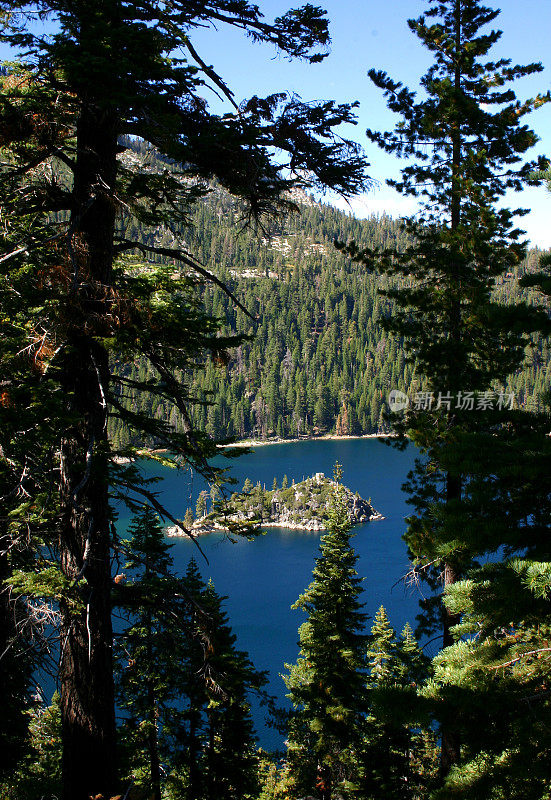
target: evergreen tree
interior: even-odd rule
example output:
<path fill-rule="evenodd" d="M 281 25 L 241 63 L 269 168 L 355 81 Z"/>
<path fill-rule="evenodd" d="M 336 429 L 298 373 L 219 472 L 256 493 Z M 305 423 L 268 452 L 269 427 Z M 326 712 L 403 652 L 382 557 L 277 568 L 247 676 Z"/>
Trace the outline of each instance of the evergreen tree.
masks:
<path fill-rule="evenodd" d="M 52 455 L 63 412 L 56 383 L 44 374 L 44 365 L 51 353 L 49 346 L 40 333 L 43 297 L 37 286 L 28 280 L 31 267 L 19 264 L 14 271 L 9 255 L 19 248 L 22 237 L 44 237 L 53 234 L 52 222 L 38 218 L 33 208 L 22 195 L 18 198 L 6 189 L 2 202 L 6 223 L 0 231 L 0 249 L 3 255 L 0 271 L 0 650 L 0 682 L 3 694 L 3 712 L 0 727 L 0 780 L 12 770 L 26 744 L 33 689 L 32 671 L 48 654 L 39 648 L 43 620 L 54 620 L 53 610 L 49 606 L 51 596 L 43 602 L 27 603 L 27 592 L 14 585 L 13 576 L 33 568 L 33 581 L 42 584 L 42 578 L 52 567 L 47 546 L 52 544 L 53 518 L 57 510 L 55 494 L 56 468 Z M 34 116 L 29 113 L 31 91 L 29 86 L 19 102 L 26 111 L 26 144 L 31 153 L 39 148 L 40 130 L 46 122 L 51 94 L 36 92 Z M 24 79 L 24 76 L 0 74 L 0 95 Z M 46 269 L 52 256 L 40 251 L 34 269 Z M 14 159 L 3 152 L 0 182 Z M 33 317 L 31 309 L 39 309 Z"/>
<path fill-rule="evenodd" d="M 128 611 L 130 624 L 117 638 L 118 702 L 125 713 L 122 727 L 124 750 L 127 756 L 129 777 L 141 790 L 158 799 L 168 790 L 192 800 L 243 800 L 254 797 L 257 789 L 257 753 L 249 701 L 250 692 L 261 694 L 265 676 L 254 669 L 246 654 L 238 650 L 220 599 L 211 583 L 204 584 L 194 560 L 190 561 L 184 579 L 174 577 L 169 550 L 156 514 L 146 507 L 129 527 L 130 539 L 122 545 L 128 556 L 125 568 L 129 579 L 119 584 L 115 599 Z"/>
<path fill-rule="evenodd" d="M 198 519 L 206 515 L 207 511 L 207 501 L 208 493 L 206 490 L 202 490 L 198 496 L 196 507 L 196 515 Z"/>
<path fill-rule="evenodd" d="M 362 794 L 371 800 L 389 798 L 419 800 L 427 797 L 435 777 L 435 737 L 430 728 L 430 719 L 417 696 L 417 689 L 428 675 L 428 660 L 422 653 L 408 624 L 398 640 L 382 606 L 375 616 L 367 649 L 367 685 L 369 709 L 365 724 L 365 739 L 362 757 L 363 765 Z"/>
<path fill-rule="evenodd" d="M 206 587 L 193 557 L 188 564 L 184 578 L 184 584 L 189 603 L 187 620 L 183 633 L 183 643 L 184 659 L 180 666 L 179 684 L 181 708 L 178 723 L 173 726 L 173 744 L 172 748 L 174 768 L 168 782 L 188 800 L 197 800 L 205 795 L 205 777 L 203 765 L 205 743 L 207 741 L 205 708 L 206 702 L 206 686 L 210 678 L 206 657 L 210 647 L 210 638 L 206 632 L 211 625 L 201 602 Z"/>
<path fill-rule="evenodd" d="M 259 694 L 266 680 L 265 674 L 255 671 L 247 655 L 235 647 L 236 638 L 229 625 L 227 616 L 222 607 L 223 599 L 216 592 L 210 581 L 202 595 L 202 601 L 208 620 L 208 635 L 211 649 L 207 661 L 207 669 L 211 678 L 206 687 L 206 740 L 204 747 L 203 775 L 205 800 L 252 800 L 258 793 L 258 756 L 248 695 L 251 691 Z"/>
<path fill-rule="evenodd" d="M 385 609 L 381 606 L 374 619 L 367 654 L 368 681 L 367 685 L 370 692 L 370 712 L 367 717 L 365 730 L 366 744 L 364 753 L 365 773 L 362 789 L 368 798 L 383 798 L 387 797 L 400 798 L 407 797 L 407 779 L 409 771 L 407 732 L 401 725 L 392 725 L 377 706 L 376 691 L 397 686 L 399 679 L 398 673 L 399 669 L 398 651 L 395 632 L 388 621 Z"/>
<path fill-rule="evenodd" d="M 403 117 L 392 133 L 367 132 L 370 138 L 388 152 L 417 159 L 417 163 L 402 170 L 402 180 L 391 182 L 400 192 L 421 197 L 423 212 L 405 225 L 412 242 L 402 253 L 349 247 L 347 251 L 371 267 L 377 264 L 389 274 L 409 280 L 383 292 L 399 306 L 387 326 L 405 337 L 405 350 L 417 360 L 418 368 L 426 378 L 428 393 L 412 398 L 411 410 L 402 426 L 426 455 L 411 483 L 415 513 L 410 519 L 406 539 L 415 558 L 426 569 L 436 562 L 446 588 L 452 585 L 468 568 L 473 554 L 464 541 L 463 501 L 476 450 L 458 447 L 458 442 L 467 431 L 495 429 L 499 424 L 494 413 L 479 403 L 479 397 L 505 381 L 520 365 L 530 333 L 546 325 L 545 315 L 529 310 L 523 302 L 505 308 L 491 296 L 497 281 L 516 266 L 526 251 L 519 230 L 512 227 L 514 212 L 495 206 L 508 189 L 519 190 L 535 164 L 520 164 L 523 155 L 538 139 L 522 121 L 524 116 L 550 99 L 549 94 L 521 103 L 506 83 L 542 69 L 541 65 L 511 66 L 510 60 L 484 61 L 501 34 L 497 31 L 483 32 L 500 12 L 483 6 L 479 0 L 435 0 L 420 19 L 408 21 L 411 29 L 434 55 L 434 63 L 420 82 L 426 97 L 418 102 L 412 92 L 383 73 L 371 69 L 370 78 L 385 92 L 389 108 Z M 443 776 L 460 757 L 460 742 L 451 717 L 442 726 L 442 772 Z M 447 605 L 441 608 L 444 647 L 451 647 L 458 618 Z"/>
<path fill-rule="evenodd" d="M 183 524 L 185 529 L 190 530 L 192 526 L 194 521 L 194 517 L 192 509 L 188 507 L 184 515 Z"/>
<path fill-rule="evenodd" d="M 247 477 L 244 482 L 244 484 L 242 490 L 242 494 L 247 495 L 248 495 L 253 491 L 254 487 L 254 486 L 251 480 Z"/>
<path fill-rule="evenodd" d="M 447 589 L 444 602 L 461 620 L 455 631 L 459 640 L 435 659 L 435 677 L 424 691 L 459 728 L 463 743 L 460 758 L 450 773 L 438 797 L 480 798 L 491 796 L 498 798 L 520 797 L 533 799 L 545 797 L 548 790 L 548 768 L 551 746 L 547 722 L 550 710 L 548 692 L 551 663 L 549 656 L 549 597 L 551 553 L 549 546 L 551 444 L 549 440 L 549 413 L 510 412 L 507 428 L 477 435 L 478 456 L 473 462 L 464 500 L 465 510 L 464 546 L 477 558 L 462 580 Z M 461 445 L 472 448 L 474 441 Z"/>
<path fill-rule="evenodd" d="M 180 666 L 178 679 L 183 707 L 179 715 L 180 721 L 172 726 L 172 756 L 174 768 L 171 781 L 187 800 L 236 800 L 256 797 L 258 789 L 258 757 L 250 707 L 250 694 L 264 695 L 265 675 L 255 670 L 246 654 L 235 647 L 236 640 L 222 606 L 223 599 L 216 592 L 211 582 L 205 584 L 201 577 L 193 558 L 188 566 L 184 580 L 185 591 L 191 603 L 185 633 L 184 660 Z"/>
<path fill-rule="evenodd" d="M 60 599 L 64 648 L 60 670 L 64 752 L 64 798 L 78 800 L 100 793 L 109 798 L 116 793 L 115 728 L 111 638 L 111 515 L 108 498 L 110 482 L 123 497 L 138 491 L 157 503 L 134 471 L 113 463 L 108 434 L 108 415 L 118 418 L 136 437 L 147 437 L 213 478 L 204 458 L 215 451 L 192 427 L 188 408 L 192 400 L 180 376 L 206 348 L 220 353 L 229 342 L 215 338 L 217 324 L 206 319 L 193 295 L 198 276 L 210 277 L 184 246 L 176 226 L 186 221 L 188 209 L 212 179 L 244 201 L 244 214 L 258 218 L 269 209 L 293 205 L 282 198 L 284 191 L 309 182 L 347 193 L 361 187 L 365 165 L 355 146 L 332 133 L 334 126 L 353 118 L 352 106 L 289 100 L 284 96 L 254 97 L 239 107 L 222 78 L 202 60 L 191 42 L 195 28 L 221 24 L 242 29 L 257 41 L 271 43 L 285 55 L 318 62 L 329 39 L 323 12 L 309 5 L 266 23 L 257 5 L 223 0 L 207 7 L 178 2 L 127 4 L 121 1 L 29 3 L 11 0 L 3 4 L 3 42 L 25 53 L 27 69 L 18 80 L 3 82 L 2 119 L 6 169 L 1 173 L 8 213 L 19 214 L 23 199 L 39 221 L 53 221 L 53 237 L 34 225 L 32 233 L 21 229 L 7 256 L 8 279 L 17 290 L 40 291 L 42 302 L 31 307 L 27 335 L 31 345 L 39 330 L 42 347 L 41 371 L 54 380 L 64 406 L 64 421 L 57 429 L 59 461 L 59 559 L 66 588 Z M 160 404 L 176 407 L 185 424 L 180 435 L 162 417 L 139 414 L 121 400 L 128 386 L 154 394 Z M 124 136 L 138 139 L 164 159 L 164 169 L 149 171 L 128 157 Z M 137 354 L 145 356 L 154 375 L 144 382 L 131 380 L 116 364 L 132 361 Z M 202 96 L 206 84 L 226 98 L 232 112 L 221 117 L 210 112 Z M 50 23 L 47 33 L 30 23 L 35 10 Z M 136 220 L 149 228 L 149 240 L 134 238 Z M 271 160 L 274 147 L 289 158 Z M 145 264 L 129 256 L 140 252 Z M 32 129 L 38 113 L 41 130 Z M 289 162 L 296 178 L 287 178 Z M 172 263 L 159 266 L 160 257 Z"/>
<path fill-rule="evenodd" d="M 119 585 L 118 601 L 128 612 L 130 624 L 117 638 L 116 655 L 118 668 L 117 695 L 118 705 L 125 711 L 124 737 L 134 781 L 150 793 L 153 800 L 161 800 L 162 773 L 161 768 L 164 742 L 170 729 L 178 692 L 178 675 L 184 655 L 182 644 L 182 628 L 184 616 L 178 582 L 171 571 L 172 559 L 157 514 L 147 505 L 140 514 L 134 518 L 128 530 L 130 538 L 122 543 L 127 556 L 125 568 L 131 579 Z"/>
<path fill-rule="evenodd" d="M 350 523 L 340 484 L 335 490 L 330 507 L 326 533 L 321 537 L 320 554 L 316 561 L 312 583 L 294 605 L 307 613 L 308 618 L 299 629 L 300 655 L 295 665 L 285 665 L 289 672 L 285 680 L 294 709 L 289 726 L 287 758 L 290 785 L 295 797 L 304 793 L 327 800 L 341 796 L 355 796 L 359 777 L 359 755 L 361 747 L 362 717 L 365 707 L 364 669 L 365 663 L 365 636 L 362 632 L 366 617 L 360 600 L 361 582 L 355 568 L 357 557 L 350 544 Z M 335 469 L 335 479 L 340 482 L 342 472 L 338 464 Z"/>
<path fill-rule="evenodd" d="M 57 796 L 61 788 L 61 716 L 58 692 L 56 690 L 48 707 L 36 705 L 28 712 L 29 718 L 27 750 L 16 766 L 12 763 L 12 773 L 6 781 L 0 780 L 0 794 L 3 800 L 39 800 Z"/>

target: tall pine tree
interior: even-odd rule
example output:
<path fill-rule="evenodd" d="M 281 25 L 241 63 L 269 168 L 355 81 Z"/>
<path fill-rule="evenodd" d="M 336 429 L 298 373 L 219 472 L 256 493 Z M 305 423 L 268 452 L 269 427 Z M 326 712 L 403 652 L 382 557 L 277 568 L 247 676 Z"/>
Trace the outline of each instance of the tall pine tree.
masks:
<path fill-rule="evenodd" d="M 127 767 L 127 779 L 156 800 L 171 791 L 190 800 L 243 800 L 254 797 L 258 787 L 258 761 L 250 704 L 251 694 L 263 696 L 264 674 L 255 670 L 247 655 L 235 647 L 236 638 L 212 583 L 205 584 L 192 558 L 182 579 L 174 575 L 171 556 L 157 516 L 148 506 L 129 527 L 131 538 L 122 544 L 128 559 L 114 598 L 125 611 L 130 624 L 116 636 L 118 706 L 123 710 L 121 739 Z"/>
<path fill-rule="evenodd" d="M 399 279 L 396 286 L 384 292 L 399 308 L 387 322 L 390 329 L 405 337 L 405 348 L 426 378 L 428 391 L 411 398 L 410 410 L 400 430 L 406 430 L 426 455 L 410 485 L 415 512 L 410 519 L 406 539 L 417 563 L 428 572 L 435 563 L 445 588 L 450 586 L 467 570 L 473 554 L 462 540 L 465 488 L 475 451 L 457 446 L 465 431 L 486 430 L 497 424 L 500 409 L 483 402 L 489 392 L 520 366 L 529 333 L 546 324 L 545 316 L 520 304 L 503 308 L 491 296 L 497 279 L 515 267 L 526 252 L 519 230 L 513 227 L 514 212 L 496 206 L 508 189 L 519 190 L 535 165 L 522 162 L 522 156 L 538 139 L 523 122 L 523 117 L 550 99 L 549 94 L 520 103 L 507 83 L 540 70 L 542 65 L 512 66 L 509 59 L 485 60 L 502 33 L 487 28 L 500 13 L 475 0 L 429 0 L 428 10 L 419 19 L 408 21 L 411 29 L 434 56 L 434 62 L 421 81 L 423 100 L 381 71 L 370 70 L 370 77 L 384 92 L 390 109 L 402 116 L 393 132 L 368 132 L 369 138 L 388 152 L 417 160 L 402 171 L 402 180 L 389 182 L 402 193 L 420 197 L 422 211 L 405 225 L 413 243 L 402 252 L 362 250 L 350 245 L 347 251 L 371 268 L 376 266 Z M 451 717 L 442 727 L 442 775 L 459 759 L 460 742 Z M 452 629 L 460 619 L 447 606 L 440 606 L 444 648 L 454 644 Z"/>
<path fill-rule="evenodd" d="M 189 563 L 183 582 L 188 600 L 188 617 L 183 635 L 185 657 L 179 669 L 180 706 L 177 719 L 171 727 L 173 771 L 171 781 L 177 792 L 188 800 L 236 800 L 256 797 L 259 779 L 258 773 L 259 763 L 250 703 L 253 695 L 264 699 L 265 674 L 255 670 L 247 654 L 236 647 L 236 640 L 223 607 L 223 599 L 216 592 L 211 581 L 207 585 L 202 579 L 194 559 Z"/>
<path fill-rule="evenodd" d="M 549 591 L 551 584 L 551 551 L 549 546 L 551 487 L 550 412 L 509 411 L 506 425 L 462 439 L 458 446 L 471 451 L 471 468 L 464 498 L 462 543 L 474 559 L 462 580 L 447 589 L 444 600 L 448 608 L 461 619 L 456 629 L 457 643 L 443 651 L 435 661 L 435 679 L 426 689 L 427 696 L 435 701 L 460 730 L 463 743 L 461 757 L 450 772 L 439 797 L 483 798 L 520 796 L 532 799 L 544 797 L 548 789 L 548 768 L 551 746 L 547 721 L 550 712 L 548 690 L 551 662 L 549 655 Z M 527 284 L 549 286 L 549 271 L 541 275 L 528 277 Z"/>
<path fill-rule="evenodd" d="M 313 581 L 293 606 L 307 612 L 308 618 L 299 629 L 300 654 L 296 665 L 285 665 L 289 672 L 285 680 L 294 709 L 290 719 L 287 755 L 288 775 L 293 796 L 309 795 L 325 800 L 333 798 L 355 796 L 357 791 L 365 698 L 365 635 L 363 631 L 366 618 L 361 600 L 361 581 L 356 571 L 357 557 L 350 543 L 351 534 L 347 508 L 340 482 L 342 472 L 338 464 L 335 470 L 336 485 L 330 507 L 326 533 L 321 537 L 320 552 L 313 574 Z"/>
<path fill-rule="evenodd" d="M 128 616 L 130 624 L 116 637 L 117 683 L 117 701 L 124 713 L 123 738 L 135 782 L 149 792 L 154 800 L 161 799 L 163 751 L 168 749 L 165 744 L 178 696 L 178 673 L 185 655 L 182 643 L 186 607 L 178 581 L 172 570 L 172 559 L 157 514 L 145 505 L 143 512 L 134 519 L 128 530 L 130 538 L 123 544 L 127 559 L 115 599 Z"/>
<path fill-rule="evenodd" d="M 210 580 L 201 595 L 200 603 L 205 613 L 205 621 L 196 632 L 208 642 L 205 670 L 205 683 L 203 712 L 206 718 L 201 775 L 203 783 L 203 794 L 196 797 L 206 800 L 254 800 L 259 790 L 258 766 L 259 761 L 250 704 L 252 694 L 262 696 L 266 675 L 255 670 L 247 654 L 236 647 L 236 638 L 231 629 L 227 615 L 222 606 L 223 598 L 218 595 Z"/>
<path fill-rule="evenodd" d="M 91 795 L 113 796 L 117 789 L 111 622 L 111 541 L 110 482 L 122 496 L 141 491 L 154 506 L 157 499 L 138 482 L 135 470 L 121 468 L 112 460 L 107 427 L 109 416 L 119 417 L 135 436 L 163 446 L 212 478 L 205 458 L 215 450 L 191 425 L 189 407 L 192 400 L 180 376 L 206 348 L 219 354 L 229 342 L 216 338 L 216 324 L 206 319 L 192 295 L 199 276 L 210 277 L 186 249 L 179 226 L 185 226 L 189 204 L 207 191 L 207 181 L 214 180 L 244 201 L 244 215 L 259 218 L 264 211 L 293 205 L 282 197 L 286 190 L 309 183 L 347 193 L 363 185 L 365 164 L 356 147 L 334 134 L 334 126 L 353 117 L 352 106 L 321 102 L 310 104 L 281 95 L 253 98 L 239 106 L 221 76 L 204 62 L 192 43 L 194 29 L 206 26 L 231 26 L 289 56 L 318 62 L 328 43 L 327 21 L 320 10 L 308 5 L 266 23 L 257 5 L 226 0 L 207 5 L 145 0 L 130 5 L 120 0 L 27 3 L 10 0 L 2 5 L 4 28 L 1 40 L 22 53 L 27 67 L 15 81 L 4 83 L 2 97 L 2 149 L 6 155 L 2 181 L 9 211 L 17 217 L 23 200 L 38 221 L 53 223 L 53 234 L 35 224 L 30 232 L 19 226 L 3 265 L 14 288 L 41 294 L 41 302 L 29 307 L 28 346 L 41 342 L 40 357 L 26 367 L 54 381 L 64 407 L 56 431 L 59 516 L 55 532 L 61 570 L 62 658 L 60 671 L 64 753 L 64 800 L 84 800 Z M 129 386 L 176 408 L 184 421 L 184 432 L 178 435 L 171 425 L 126 407 L 123 395 Z M 123 136 L 140 139 L 165 159 L 166 169 L 149 172 L 143 161 L 133 159 Z M 129 379 L 119 364 L 132 361 L 137 354 L 145 355 L 153 377 L 142 382 Z M 211 113 L 203 97 L 207 86 L 225 98 L 230 112 L 221 116 Z M 148 227 L 147 237 L 134 239 L 133 219 Z M 35 12 L 50 24 L 46 30 L 32 24 Z M 272 160 L 272 147 L 280 151 L 282 160 Z"/>
<path fill-rule="evenodd" d="M 368 710 L 364 735 L 362 795 L 373 800 L 391 797 L 396 800 L 420 800 L 427 797 L 434 782 L 437 750 L 435 743 L 435 736 L 430 727 L 432 721 L 425 703 L 418 698 L 417 690 L 427 677 L 429 659 L 423 655 L 409 625 L 404 628 L 402 635 L 398 638 L 388 619 L 385 609 L 381 607 L 374 618 L 367 653 L 367 686 Z"/>

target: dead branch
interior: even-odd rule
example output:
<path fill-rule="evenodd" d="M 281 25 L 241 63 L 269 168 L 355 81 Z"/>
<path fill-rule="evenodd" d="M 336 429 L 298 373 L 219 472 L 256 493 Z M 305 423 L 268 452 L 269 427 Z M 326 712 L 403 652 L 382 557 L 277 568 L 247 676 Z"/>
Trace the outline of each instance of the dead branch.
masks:
<path fill-rule="evenodd" d="M 546 652 L 551 652 L 551 647 L 544 648 L 540 648 L 522 653 L 513 659 L 507 662 L 501 664 L 488 667 L 490 669 L 496 670 L 509 667 L 520 661 L 524 658 L 541 653 Z"/>
<path fill-rule="evenodd" d="M 142 487 L 137 486 L 128 482 L 119 479 L 117 483 L 122 486 L 126 487 L 129 491 L 133 491 L 145 497 L 152 506 L 159 514 L 163 519 L 165 518 L 172 522 L 176 527 L 188 536 L 194 543 L 205 560 L 207 564 L 210 563 L 207 557 L 199 544 L 195 535 L 178 520 L 156 499 L 155 494 Z"/>

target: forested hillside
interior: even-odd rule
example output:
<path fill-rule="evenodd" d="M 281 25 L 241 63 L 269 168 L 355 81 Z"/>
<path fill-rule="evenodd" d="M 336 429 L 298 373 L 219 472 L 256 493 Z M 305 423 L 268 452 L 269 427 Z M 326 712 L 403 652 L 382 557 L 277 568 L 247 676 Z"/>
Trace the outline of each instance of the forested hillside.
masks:
<path fill-rule="evenodd" d="M 256 232 L 243 228 L 239 206 L 221 191 L 215 188 L 207 199 L 195 205 L 190 225 L 180 230 L 188 250 L 229 286 L 256 320 L 250 320 L 220 288 L 210 285 L 203 289 L 206 311 L 224 321 L 223 331 L 252 337 L 231 352 L 229 362 L 208 359 L 203 370 L 193 371 L 190 394 L 208 401 L 208 405 L 195 405 L 192 422 L 213 437 L 293 437 L 326 433 L 361 434 L 385 430 L 386 400 L 391 389 L 409 389 L 422 383 L 413 366 L 406 362 L 400 339 L 385 331 L 382 322 L 392 311 L 391 303 L 377 293 L 388 285 L 389 278 L 368 273 L 337 250 L 333 241 L 355 241 L 359 247 L 404 247 L 406 242 L 400 223 L 386 216 L 357 220 L 351 215 L 303 196 L 298 197 L 299 211 L 273 224 L 269 230 Z M 511 378 L 508 387 L 522 407 L 537 407 L 537 398 L 551 378 L 548 345 L 543 341 L 535 354 L 527 353 L 526 369 Z M 517 271 L 499 280 L 496 292 L 502 302 L 518 300 L 522 292 L 517 279 L 536 267 L 540 253 L 535 249 Z M 170 412 L 157 400 L 149 410 L 158 417 L 177 417 L 176 408 Z M 156 233 L 156 243 L 170 247 L 175 242 L 172 234 Z M 125 444 L 125 435 L 114 420 L 111 428 L 116 444 Z M 144 368 L 138 363 L 131 370 L 134 377 L 146 378 Z M 151 155 L 143 152 L 134 156 L 151 162 Z M 144 230 L 132 230 L 129 235 L 144 237 Z M 527 301 L 532 302 L 531 294 L 524 292 Z"/>

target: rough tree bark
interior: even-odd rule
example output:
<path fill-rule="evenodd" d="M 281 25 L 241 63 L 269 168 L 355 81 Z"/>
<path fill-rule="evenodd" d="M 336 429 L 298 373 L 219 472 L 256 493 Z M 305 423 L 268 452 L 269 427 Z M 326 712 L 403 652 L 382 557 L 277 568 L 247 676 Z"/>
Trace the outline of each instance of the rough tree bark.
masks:
<path fill-rule="evenodd" d="M 69 265 L 72 283 L 67 306 L 70 324 L 63 366 L 63 383 L 69 411 L 75 422 L 65 432 L 61 449 L 61 499 L 62 523 L 59 545 L 63 572 L 73 585 L 75 596 L 63 604 L 62 647 L 60 673 L 63 743 L 63 800 L 86 800 L 99 794 L 109 799 L 116 792 L 114 695 L 112 658 L 110 526 L 108 499 L 107 389 L 109 379 L 108 354 L 98 339 L 107 332 L 105 326 L 111 300 L 109 288 L 112 268 L 115 207 L 110 191 L 116 176 L 117 121 L 114 115 L 85 99 L 77 125 L 77 158 L 74 170 L 73 206 L 68 237 Z"/>

